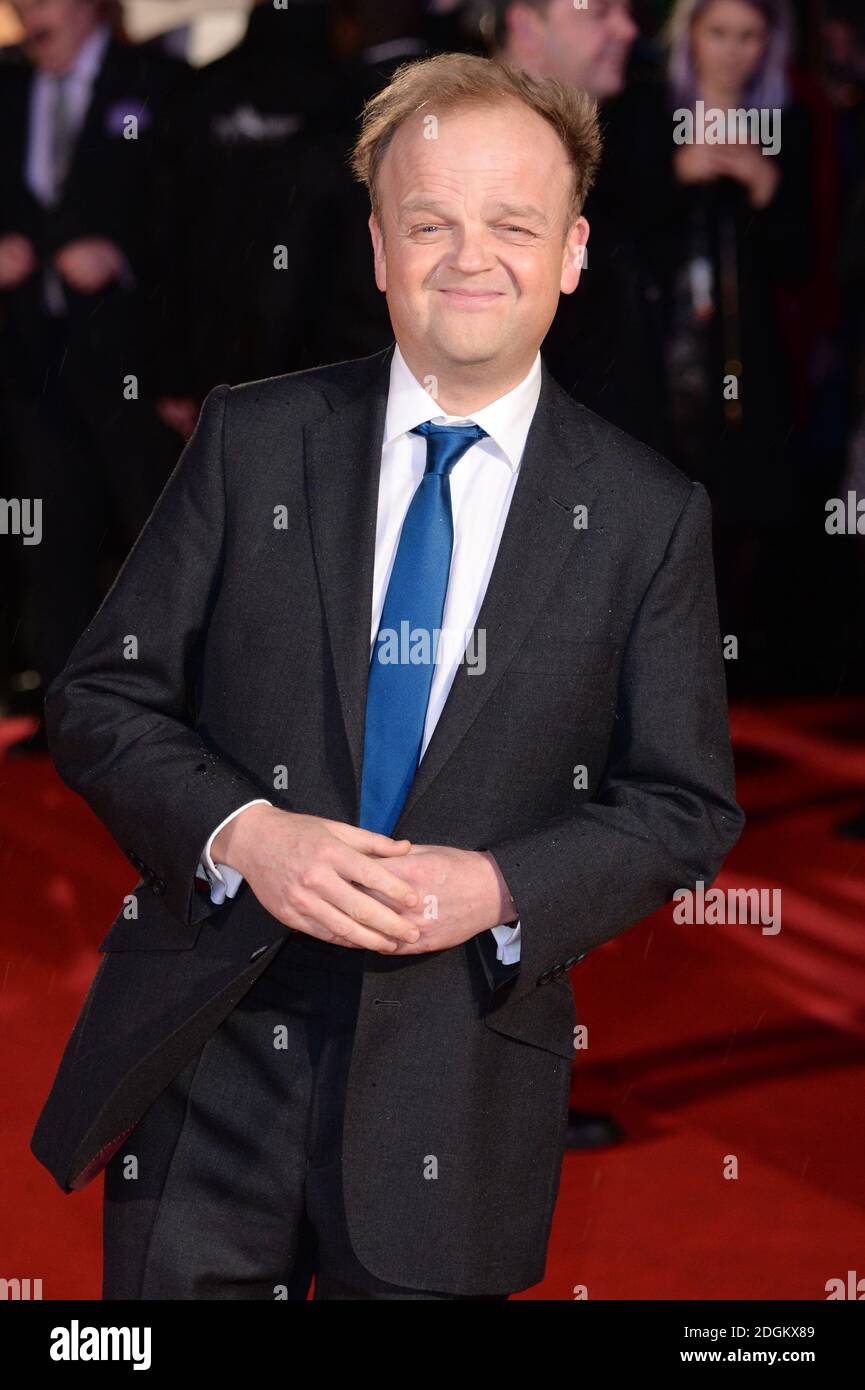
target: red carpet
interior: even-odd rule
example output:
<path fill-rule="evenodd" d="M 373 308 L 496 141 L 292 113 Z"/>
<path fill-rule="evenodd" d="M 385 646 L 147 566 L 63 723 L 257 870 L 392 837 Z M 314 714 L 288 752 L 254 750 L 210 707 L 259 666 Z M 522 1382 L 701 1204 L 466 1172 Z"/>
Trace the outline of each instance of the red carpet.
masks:
<path fill-rule="evenodd" d="M 764 934 L 759 924 L 676 925 L 670 907 L 591 955 L 571 972 L 580 1020 L 588 1026 L 589 1049 L 576 1054 L 571 1102 L 581 1109 L 611 1112 L 625 1131 L 625 1143 L 602 1151 L 566 1154 L 545 1282 L 521 1297 L 563 1300 L 585 1286 L 589 1299 L 824 1299 L 827 1279 L 865 1273 L 865 929 L 865 843 L 841 838 L 834 827 L 865 804 L 865 703 L 823 702 L 741 707 L 732 713 L 741 799 L 750 823 L 715 887 L 781 889 L 782 925 L 778 934 Z M 6 760 L 2 750 L 30 728 L 25 721 L 0 722 L 0 1027 L 2 1031 L 2 1277 L 42 1278 L 45 1299 L 100 1297 L 100 1179 L 75 1196 L 64 1196 L 28 1151 L 28 1138 L 97 961 L 96 948 L 136 875 L 87 807 L 61 784 L 47 759 Z"/>

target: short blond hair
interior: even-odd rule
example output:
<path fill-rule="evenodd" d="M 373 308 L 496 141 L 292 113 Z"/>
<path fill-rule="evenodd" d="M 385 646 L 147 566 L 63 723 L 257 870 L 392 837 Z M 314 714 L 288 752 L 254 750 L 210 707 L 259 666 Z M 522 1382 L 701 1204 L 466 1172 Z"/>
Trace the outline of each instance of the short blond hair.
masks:
<path fill-rule="evenodd" d="M 445 53 L 399 65 L 388 85 L 364 104 L 360 132 L 348 160 L 354 177 L 368 188 L 373 213 L 381 224 L 377 179 L 384 154 L 400 124 L 427 105 L 436 114 L 466 106 L 495 106 L 512 99 L 519 101 L 545 119 L 559 136 L 574 173 L 565 231 L 580 216 L 587 195 L 593 185 L 600 160 L 602 146 L 596 101 L 588 94 L 552 78 L 536 78 L 504 60 L 459 53 Z"/>

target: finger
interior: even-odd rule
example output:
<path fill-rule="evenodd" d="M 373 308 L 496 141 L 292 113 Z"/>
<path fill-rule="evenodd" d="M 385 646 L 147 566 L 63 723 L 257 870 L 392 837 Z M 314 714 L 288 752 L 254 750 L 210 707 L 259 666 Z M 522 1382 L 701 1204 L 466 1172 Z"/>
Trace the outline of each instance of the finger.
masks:
<path fill-rule="evenodd" d="M 326 900 L 353 921 L 364 927 L 400 941 L 413 942 L 419 938 L 419 930 L 415 924 L 400 915 L 385 903 L 379 901 L 352 884 L 345 882 L 336 874 L 333 882 L 326 891 Z"/>
<path fill-rule="evenodd" d="M 392 954 L 399 956 L 419 954 L 429 952 L 430 948 L 422 937 L 416 943 L 398 942 L 395 949 Z"/>
<path fill-rule="evenodd" d="M 362 924 L 325 900 L 321 900 L 320 904 L 316 907 L 314 916 L 306 915 L 305 919 L 317 930 L 312 933 L 341 946 L 354 949 L 370 949 L 382 953 L 393 954 L 399 943 L 394 937 L 384 934 Z"/>
<path fill-rule="evenodd" d="M 419 896 L 413 885 L 387 868 L 379 861 L 362 854 L 346 849 L 344 856 L 334 860 L 334 868 L 348 883 L 355 883 L 376 891 L 401 906 L 411 908 L 418 904 Z"/>
<path fill-rule="evenodd" d="M 386 835 L 339 822 L 325 821 L 329 831 L 358 852 L 376 854 L 382 856 L 405 853 L 411 844 L 410 840 L 404 839 L 397 841 Z"/>
<path fill-rule="evenodd" d="M 326 917 L 332 924 L 336 923 L 336 919 L 331 917 L 325 904 L 322 904 L 320 913 L 314 916 L 293 910 L 291 922 L 283 921 L 290 929 L 329 943 L 335 943 L 356 949 L 364 949 L 356 943 L 339 936 L 323 921 Z M 277 920 L 285 920 L 278 917 Z"/>

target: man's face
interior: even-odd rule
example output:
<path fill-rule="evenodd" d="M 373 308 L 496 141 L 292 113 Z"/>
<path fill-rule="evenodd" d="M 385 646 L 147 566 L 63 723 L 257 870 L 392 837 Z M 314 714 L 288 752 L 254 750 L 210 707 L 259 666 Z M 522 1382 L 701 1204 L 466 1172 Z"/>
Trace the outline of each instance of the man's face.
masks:
<path fill-rule="evenodd" d="M 531 363 L 555 315 L 560 293 L 575 290 L 580 274 L 579 248 L 588 240 L 588 222 L 579 217 L 564 236 L 573 172 L 559 138 L 544 119 L 518 101 L 509 99 L 491 107 L 460 107 L 432 119 L 421 110 L 400 125 L 383 156 L 377 183 L 383 227 L 370 216 L 377 286 L 386 293 L 395 336 L 403 352 L 426 370 L 490 363 L 504 369 Z"/>
<path fill-rule="evenodd" d="M 23 45 L 28 56 L 35 66 L 48 73 L 61 74 L 69 69 L 82 43 L 95 28 L 97 21 L 96 8 L 91 0 L 14 0 L 14 6 L 24 29 Z"/>
<path fill-rule="evenodd" d="M 586 0 L 582 7 L 573 0 L 551 0 L 547 10 L 542 14 L 518 3 L 512 7 L 511 22 L 521 37 L 520 49 L 537 75 L 555 77 L 564 82 L 582 88 L 600 101 L 623 90 L 630 49 L 639 32 L 631 12 L 631 0 Z"/>

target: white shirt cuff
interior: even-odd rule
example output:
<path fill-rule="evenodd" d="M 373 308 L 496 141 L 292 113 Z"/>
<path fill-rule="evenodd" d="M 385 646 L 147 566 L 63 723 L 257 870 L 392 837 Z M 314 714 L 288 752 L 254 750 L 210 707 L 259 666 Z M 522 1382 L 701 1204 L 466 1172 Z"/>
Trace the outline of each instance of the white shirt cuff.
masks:
<path fill-rule="evenodd" d="M 520 921 L 513 924 L 503 924 L 490 929 L 497 942 L 497 959 L 504 964 L 517 964 L 520 959 Z"/>
<path fill-rule="evenodd" d="M 243 875 L 230 866 L 223 864 L 215 864 L 211 856 L 211 847 L 214 840 L 223 827 L 248 807 L 257 804 L 273 805 L 267 799 L 257 798 L 244 804 L 231 813 L 214 829 L 205 846 L 196 870 L 196 876 L 208 880 L 211 890 L 211 901 L 216 905 L 221 905 L 227 897 L 234 898 L 243 880 Z"/>

